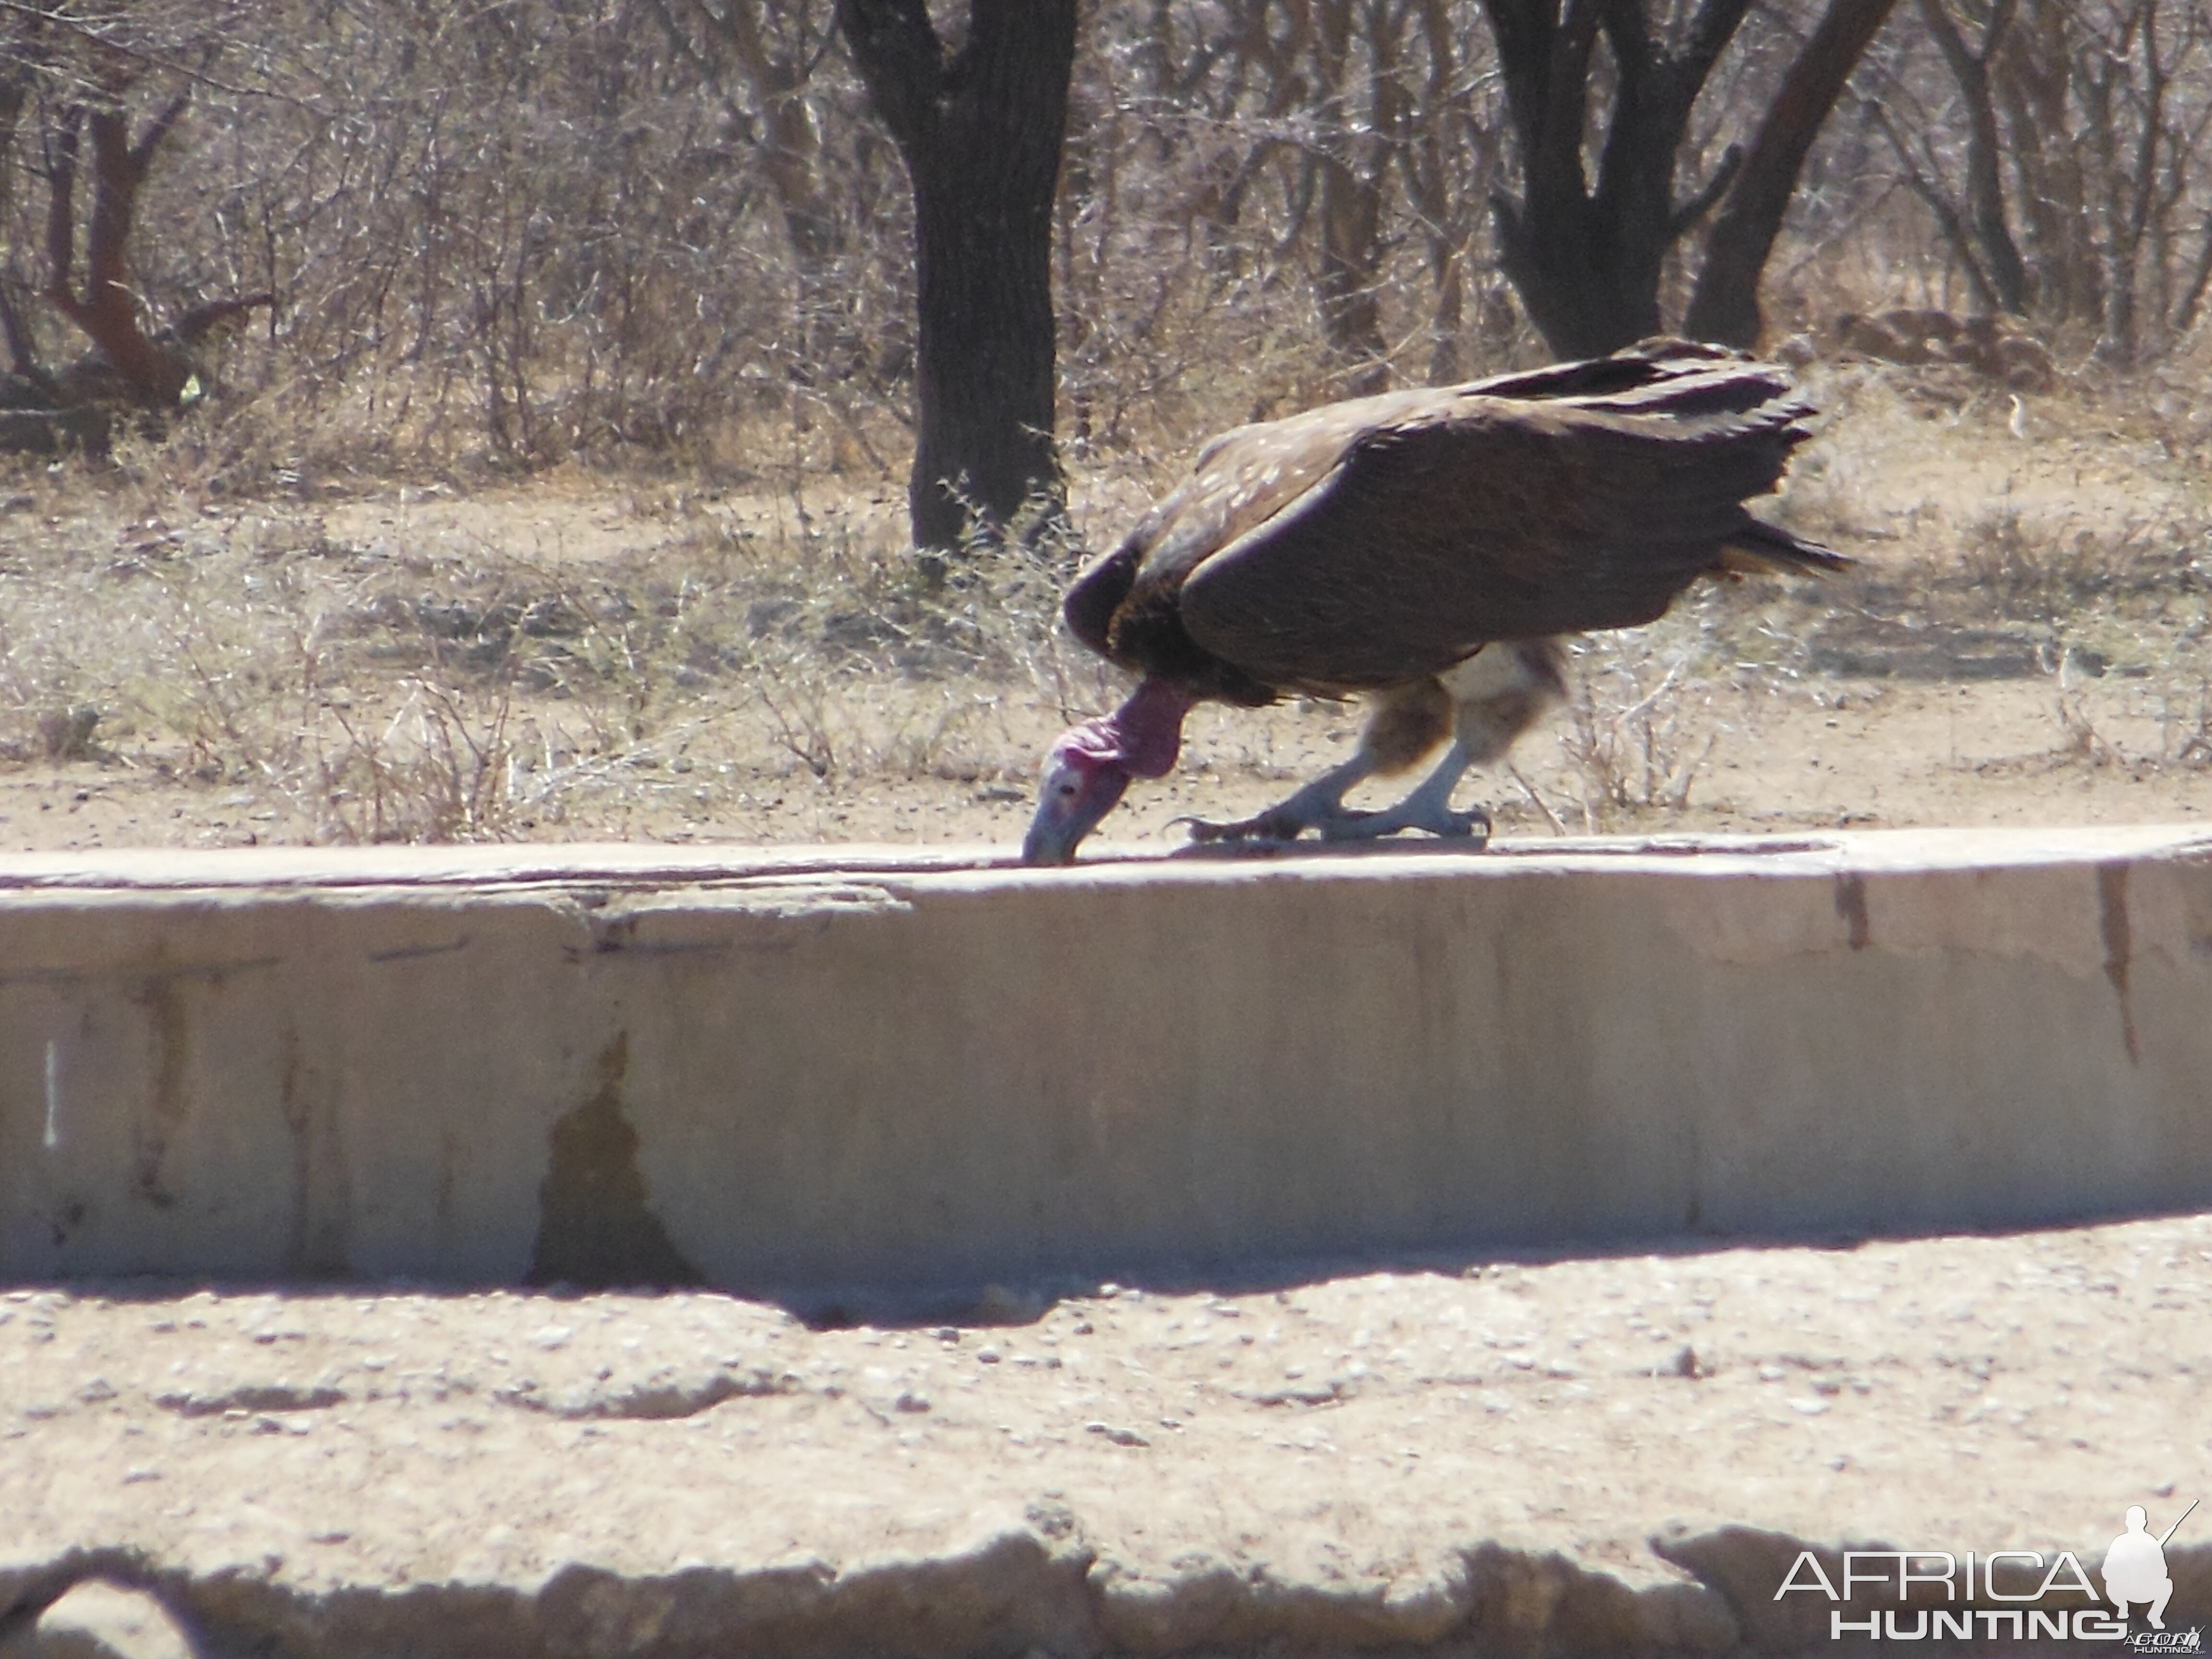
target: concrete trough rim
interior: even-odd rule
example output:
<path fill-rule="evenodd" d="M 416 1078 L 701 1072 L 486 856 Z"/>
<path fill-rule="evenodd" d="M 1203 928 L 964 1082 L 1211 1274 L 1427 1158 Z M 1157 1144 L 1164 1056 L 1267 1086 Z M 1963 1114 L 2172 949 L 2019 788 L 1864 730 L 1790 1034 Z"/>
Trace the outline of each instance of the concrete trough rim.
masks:
<path fill-rule="evenodd" d="M 128 1273 L 592 1285 L 699 1282 L 798 1304 L 901 1301 L 1089 1275 L 1666 1239 L 1923 1235 L 2174 1212 L 2212 1202 L 2212 1133 L 2197 1105 L 2212 1057 L 2212 837 L 2193 825 L 1504 841 L 1489 853 L 1427 846 L 1221 856 L 1109 848 L 1070 869 L 1013 868 L 1007 848 L 535 846 L 132 851 L 0 856 L 0 1274 L 37 1279 Z"/>
<path fill-rule="evenodd" d="M 633 842 L 556 842 L 194 849 L 131 848 L 0 854 L 0 904 L 14 895 L 103 890 L 151 892 L 207 889 L 642 887 L 847 878 L 1013 884 L 1150 881 L 1242 881 L 1285 876 L 1309 879 L 1597 872 L 1670 873 L 1696 878 L 1758 874 L 1807 876 L 2102 863 L 2154 857 L 2165 860 L 2212 860 L 2212 829 L 2179 823 L 2094 826 L 1856 829 L 1753 835 L 1709 833 L 1496 839 L 1485 849 L 1412 838 L 1357 848 L 1300 843 L 1288 847 L 1164 847 L 1152 843 L 1103 843 L 1072 867 L 1025 870 L 1011 846 L 993 843 L 784 845 L 730 842 L 678 847 Z"/>

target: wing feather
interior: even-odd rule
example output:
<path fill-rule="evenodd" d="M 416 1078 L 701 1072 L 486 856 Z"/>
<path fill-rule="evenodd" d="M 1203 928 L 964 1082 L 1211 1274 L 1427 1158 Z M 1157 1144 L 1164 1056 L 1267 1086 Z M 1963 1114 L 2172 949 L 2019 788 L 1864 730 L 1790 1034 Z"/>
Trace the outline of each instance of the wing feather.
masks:
<path fill-rule="evenodd" d="M 1791 398 L 1780 372 L 1735 362 L 1698 362 L 1678 373 L 1591 389 L 1571 399 L 1503 398 L 1472 388 L 1400 396 L 1426 400 L 1325 452 L 1307 487 L 1188 568 L 1176 583 L 1180 621 L 1196 646 L 1276 688 L 1344 689 L 1393 684 L 1450 666 L 1485 642 L 1640 624 L 1656 619 L 1688 582 L 1723 565 L 1723 549 L 1738 538 L 1765 550 L 1793 539 L 1751 517 L 1741 502 L 1772 488 L 1804 430 L 1805 406 Z"/>

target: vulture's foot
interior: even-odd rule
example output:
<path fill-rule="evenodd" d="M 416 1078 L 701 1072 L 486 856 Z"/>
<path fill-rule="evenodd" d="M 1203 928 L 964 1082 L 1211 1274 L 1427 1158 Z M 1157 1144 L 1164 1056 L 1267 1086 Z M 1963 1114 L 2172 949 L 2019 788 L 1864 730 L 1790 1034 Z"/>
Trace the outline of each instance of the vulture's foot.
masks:
<path fill-rule="evenodd" d="M 1407 830 L 1420 830 L 1441 837 L 1456 839 L 1477 838 L 1478 845 L 1486 845 L 1492 827 L 1488 813 L 1478 807 L 1461 813 L 1416 797 L 1380 811 L 1337 807 L 1325 812 L 1304 813 L 1290 811 L 1288 803 L 1243 820 L 1219 823 L 1186 816 L 1174 821 L 1188 827 L 1192 841 L 1200 843 L 1231 841 L 1288 842 L 1313 830 L 1325 842 L 1340 842 L 1374 840 Z"/>
<path fill-rule="evenodd" d="M 1326 841 L 1351 841 L 1376 839 L 1409 830 L 1419 830 L 1445 839 L 1476 838 L 1479 845 L 1486 846 L 1492 826 L 1488 813 L 1479 806 L 1462 812 L 1419 799 L 1417 795 L 1391 808 L 1369 812 L 1347 811 L 1316 826 Z"/>
<path fill-rule="evenodd" d="M 1170 821 L 1187 827 L 1192 842 L 1203 843 L 1228 841 L 1286 842 L 1296 839 L 1311 823 L 1291 814 L 1278 807 L 1245 819 L 1231 822 L 1212 821 L 1186 815 Z"/>
<path fill-rule="evenodd" d="M 1188 815 L 1173 821 L 1188 825 L 1193 840 L 1200 842 L 1231 841 L 1289 842 L 1297 839 L 1304 830 L 1368 815 L 1352 812 L 1343 805 L 1344 794 L 1374 771 L 1374 763 L 1363 750 L 1322 777 L 1309 783 L 1278 804 L 1250 817 L 1231 822 L 1214 822 Z"/>
<path fill-rule="evenodd" d="M 1249 841 L 1287 843 L 1310 829 L 1328 842 L 1372 840 L 1412 829 L 1459 841 L 1478 836 L 1477 847 L 1486 846 L 1492 825 L 1487 813 L 1479 807 L 1463 812 L 1451 810 L 1450 795 L 1470 763 L 1464 746 L 1455 740 L 1437 768 L 1413 790 L 1393 806 L 1376 811 L 1352 809 L 1343 805 L 1346 792 L 1376 769 L 1365 750 L 1273 807 L 1249 818 L 1223 823 L 1186 816 L 1175 821 L 1188 825 L 1194 842 Z"/>

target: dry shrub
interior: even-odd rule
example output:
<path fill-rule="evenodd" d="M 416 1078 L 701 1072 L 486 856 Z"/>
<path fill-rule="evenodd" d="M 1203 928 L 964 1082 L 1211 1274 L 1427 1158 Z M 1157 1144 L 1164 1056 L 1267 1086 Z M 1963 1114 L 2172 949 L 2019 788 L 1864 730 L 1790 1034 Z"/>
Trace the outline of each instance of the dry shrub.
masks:
<path fill-rule="evenodd" d="M 1692 789 L 1717 740 L 1718 732 L 1698 678 L 1704 667 L 1691 649 L 1681 649 L 1662 663 L 1641 636 L 1615 635 L 1578 641 L 1568 705 L 1569 727 L 1561 736 L 1561 749 L 1577 785 L 1584 828 L 1594 833 L 1607 826 L 1621 811 L 1680 810 L 1687 805 Z"/>
<path fill-rule="evenodd" d="M 777 745 L 818 781 L 875 774 L 972 780 L 999 775 L 1009 734 L 1005 716 L 1009 704 L 1050 703 L 1066 718 L 1094 710 L 1113 695 L 1114 672 L 1057 629 L 1060 592 L 1073 552 L 1039 540 L 1018 520 L 1002 541 L 977 544 L 952 560 L 912 556 L 896 532 L 805 526 L 767 577 L 745 589 L 773 595 L 747 601 L 746 672 Z"/>
<path fill-rule="evenodd" d="M 516 758 L 508 742 L 513 699 L 504 695 L 482 700 L 457 687 L 403 680 L 404 702 L 379 728 L 365 727 L 334 707 L 330 716 L 344 738 L 334 750 L 313 743 L 311 807 L 321 815 L 327 838 L 352 842 L 483 841 L 506 838 L 517 817 Z"/>

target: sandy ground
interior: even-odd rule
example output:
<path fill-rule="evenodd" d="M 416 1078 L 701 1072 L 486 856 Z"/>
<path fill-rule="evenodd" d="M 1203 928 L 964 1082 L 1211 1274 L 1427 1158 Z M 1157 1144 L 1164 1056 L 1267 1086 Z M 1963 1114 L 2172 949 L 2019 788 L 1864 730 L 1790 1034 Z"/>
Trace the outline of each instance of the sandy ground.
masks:
<path fill-rule="evenodd" d="M 2038 1234 L 1449 1264 L 1395 1272 L 1261 1273 L 1218 1288 L 1102 1286 L 1037 1310 L 1014 1294 L 958 1326 L 811 1331 L 776 1309 L 712 1295 L 438 1295 L 390 1290 L 190 1293 L 142 1284 L 0 1296 L 0 1608 L 118 1563 L 194 1621 L 208 1652 L 1338 1652 L 1379 1641 L 1445 1652 L 1832 1651 L 1824 1596 L 1774 1595 L 1801 1547 L 2074 1552 L 2092 1572 L 2132 1503 L 2162 1529 L 2212 1485 L 2212 1220 L 2199 1217 Z M 2185 1525 L 2171 1547 L 2175 1627 L 2212 1617 L 2212 1550 Z"/>

